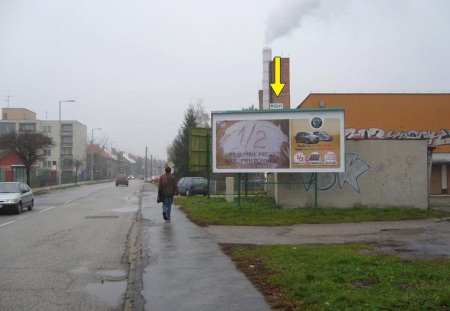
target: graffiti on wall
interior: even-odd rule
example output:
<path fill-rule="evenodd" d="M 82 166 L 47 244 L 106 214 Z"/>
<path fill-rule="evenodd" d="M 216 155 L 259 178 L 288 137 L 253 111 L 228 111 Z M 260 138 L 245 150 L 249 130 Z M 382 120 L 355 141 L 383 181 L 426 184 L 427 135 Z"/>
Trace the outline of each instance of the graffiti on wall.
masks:
<path fill-rule="evenodd" d="M 345 153 L 345 162 L 346 168 L 345 172 L 339 173 L 318 173 L 317 188 L 320 191 L 328 191 L 336 187 L 342 191 L 346 185 L 356 192 L 361 194 L 361 188 L 359 180 L 364 175 L 375 183 L 378 178 L 386 179 L 386 174 L 393 170 L 395 166 L 400 166 L 411 169 L 419 162 L 417 156 L 413 155 L 392 155 L 372 165 L 355 153 Z M 307 192 L 314 189 L 315 177 L 314 173 L 294 173 L 288 175 L 287 183 L 280 184 L 283 190 L 294 191 L 299 191 L 303 190 Z M 396 177 L 397 183 L 407 183 L 412 186 L 410 174 L 406 173 Z"/>
<path fill-rule="evenodd" d="M 438 146 L 445 145 L 450 145 L 450 130 L 445 129 L 441 129 L 440 132 L 436 131 L 428 131 L 430 130 L 422 131 L 413 130 L 407 131 L 398 131 L 390 130 L 386 133 L 383 129 L 375 128 L 369 128 L 359 129 L 351 128 L 345 128 L 345 139 L 388 139 L 395 140 L 418 139 L 424 139 L 428 140 L 428 145 L 434 145 Z"/>
<path fill-rule="evenodd" d="M 356 153 L 345 153 L 345 162 L 346 168 L 344 173 L 320 173 L 317 183 L 317 189 L 321 191 L 327 191 L 337 186 L 342 190 L 346 184 L 347 185 L 360 194 L 360 188 L 358 180 L 361 176 L 367 172 L 371 167 L 369 163 L 355 154 Z M 288 183 L 281 186 L 285 190 L 298 191 L 302 186 L 306 192 L 313 188 L 315 182 L 313 173 L 302 173 L 298 174 L 288 174 Z M 300 178 L 300 184 L 298 184 L 298 175 Z"/>

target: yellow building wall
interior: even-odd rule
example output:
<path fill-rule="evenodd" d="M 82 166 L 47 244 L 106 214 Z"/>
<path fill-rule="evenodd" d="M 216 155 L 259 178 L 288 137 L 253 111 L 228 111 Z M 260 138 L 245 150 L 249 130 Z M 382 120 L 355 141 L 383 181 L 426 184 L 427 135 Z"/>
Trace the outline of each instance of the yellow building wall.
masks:
<path fill-rule="evenodd" d="M 322 101 L 325 108 L 345 107 L 345 126 L 347 139 L 367 138 L 372 139 L 403 139 L 417 137 L 428 139 L 428 145 L 436 148 L 433 152 L 450 152 L 450 94 L 434 94 L 430 93 L 418 94 L 350 94 L 315 93 L 310 95 L 296 108 L 319 108 Z M 361 138 L 360 135 L 367 135 Z"/>

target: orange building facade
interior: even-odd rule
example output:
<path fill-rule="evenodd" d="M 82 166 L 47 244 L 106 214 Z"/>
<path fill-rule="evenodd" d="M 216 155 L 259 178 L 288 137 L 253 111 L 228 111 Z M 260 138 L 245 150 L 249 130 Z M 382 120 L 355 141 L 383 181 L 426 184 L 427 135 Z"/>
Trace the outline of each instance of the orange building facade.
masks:
<path fill-rule="evenodd" d="M 332 108 L 341 107 L 345 108 L 345 139 L 378 139 L 397 140 L 420 139 L 427 140 L 428 146 L 433 149 L 430 194 L 450 194 L 450 94 L 419 93 L 415 94 L 387 93 L 373 94 L 355 93 L 351 94 L 337 93 L 312 93 L 296 108 L 318 108 L 323 107 Z"/>

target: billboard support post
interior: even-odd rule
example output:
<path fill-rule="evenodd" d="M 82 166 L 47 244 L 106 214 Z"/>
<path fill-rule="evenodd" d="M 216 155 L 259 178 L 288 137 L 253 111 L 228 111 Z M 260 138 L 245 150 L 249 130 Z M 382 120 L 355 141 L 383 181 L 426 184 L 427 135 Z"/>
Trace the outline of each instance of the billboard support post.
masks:
<path fill-rule="evenodd" d="M 247 199 L 248 195 L 248 173 L 245 173 L 245 189 L 244 187 L 245 191 L 245 196 Z"/>
<path fill-rule="evenodd" d="M 345 108 L 329 108 L 311 109 L 305 108 L 303 109 L 268 109 L 253 111 L 217 111 L 211 113 L 212 141 L 212 173 L 233 173 L 238 174 L 238 203 L 240 207 L 241 183 L 241 173 L 274 173 L 274 197 L 277 205 L 279 201 L 278 173 L 311 173 L 314 180 L 314 196 L 316 209 L 318 196 L 317 183 L 318 173 L 345 173 Z M 247 175 L 244 187 L 247 196 Z M 313 181 L 309 181 L 311 187 Z"/>
<path fill-rule="evenodd" d="M 317 180 L 318 176 L 317 173 L 318 172 L 314 173 L 315 177 L 315 183 L 314 181 L 315 187 L 315 207 L 317 210 L 317 198 L 318 200 L 317 196 L 318 192 L 317 194 Z"/>
<path fill-rule="evenodd" d="M 211 184 L 210 177 L 211 168 L 210 159 L 210 153 L 211 155 L 210 148 L 210 132 L 208 132 L 206 136 L 207 142 L 207 144 L 206 149 L 207 149 L 206 153 L 207 171 L 207 187 L 208 199 L 210 199 L 210 182 Z"/>
<path fill-rule="evenodd" d="M 241 207 L 240 203 L 241 191 L 241 173 L 238 173 L 238 179 L 237 183 L 238 187 L 238 207 Z"/>

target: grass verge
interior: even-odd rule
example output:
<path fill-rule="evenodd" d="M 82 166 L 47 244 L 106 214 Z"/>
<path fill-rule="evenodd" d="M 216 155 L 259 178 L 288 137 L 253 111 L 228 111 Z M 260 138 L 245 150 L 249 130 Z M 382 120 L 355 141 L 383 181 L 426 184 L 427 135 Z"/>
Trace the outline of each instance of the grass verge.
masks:
<path fill-rule="evenodd" d="M 250 245 L 234 245 L 226 244 L 221 247 L 265 296 L 273 308 L 285 310 L 450 310 L 450 263 L 449 259 L 431 260 L 408 260 L 384 254 L 369 254 L 373 247 L 363 244 L 325 245 L 254 246 Z"/>
<path fill-rule="evenodd" d="M 450 310 L 450 260 L 446 258 L 435 260 L 417 259 L 411 260 L 399 258 L 391 254 L 381 254 L 373 252 L 373 246 L 366 244 L 313 245 L 276 245 L 266 246 L 222 244 L 222 250 L 235 262 L 237 266 L 265 296 L 273 308 L 286 310 Z M 441 211 L 398 208 L 365 208 L 331 209 L 316 208 L 300 209 L 278 209 L 274 201 L 265 197 L 256 197 L 242 198 L 240 208 L 236 202 L 229 203 L 223 198 L 208 198 L 197 196 L 177 198 L 175 203 L 181 206 L 191 220 L 198 225 L 259 225 L 272 226 L 311 223 L 317 224 L 371 221 L 390 221 L 448 217 L 450 213 Z"/>
<path fill-rule="evenodd" d="M 314 224 L 377 221 L 409 220 L 433 218 L 449 217 L 450 213 L 448 212 L 429 210 L 423 210 L 411 208 L 350 208 L 346 209 L 316 208 L 281 209 L 276 207 L 274 200 L 266 197 L 253 197 L 241 198 L 241 205 L 239 208 L 236 201 L 229 203 L 223 198 L 209 198 L 199 196 L 176 198 L 175 204 L 180 205 L 191 221 L 201 226 L 214 225 L 237 225 L 270 226 L 289 225 L 307 223 Z"/>

